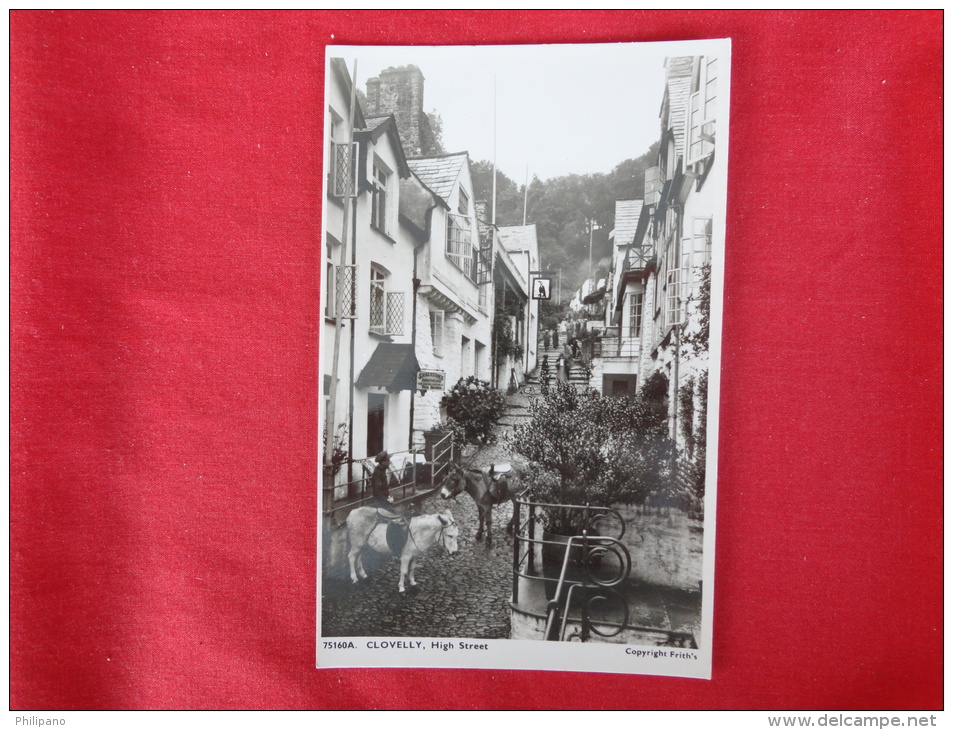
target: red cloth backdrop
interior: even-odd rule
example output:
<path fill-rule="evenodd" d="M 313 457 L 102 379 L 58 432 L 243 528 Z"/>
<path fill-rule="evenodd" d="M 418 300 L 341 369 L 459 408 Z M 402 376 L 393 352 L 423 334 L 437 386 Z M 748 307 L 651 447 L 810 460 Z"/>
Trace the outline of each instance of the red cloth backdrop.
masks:
<path fill-rule="evenodd" d="M 16 12 L 11 13 L 11 707 L 16 710 L 122 708 L 337 708 L 934 709 L 942 706 L 942 162 L 942 16 L 940 12 Z M 314 669 L 318 260 L 320 241 L 323 57 L 325 44 L 456 44 L 651 41 L 731 36 L 733 55 L 713 680 L 530 672 Z"/>

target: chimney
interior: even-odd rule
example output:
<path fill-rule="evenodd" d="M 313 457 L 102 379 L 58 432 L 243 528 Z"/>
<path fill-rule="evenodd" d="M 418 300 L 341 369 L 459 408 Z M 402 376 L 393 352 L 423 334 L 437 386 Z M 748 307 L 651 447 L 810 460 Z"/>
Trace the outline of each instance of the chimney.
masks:
<path fill-rule="evenodd" d="M 485 200 L 477 200 L 474 204 L 476 212 L 476 217 L 478 221 L 486 222 L 490 222 L 487 216 L 488 204 Z"/>
<path fill-rule="evenodd" d="M 433 137 L 428 118 L 423 112 L 424 77 L 419 68 L 413 65 L 384 69 L 377 77 L 367 80 L 367 107 L 369 116 L 394 114 L 396 120 L 400 138 L 406 155 L 410 157 L 433 154 Z"/>

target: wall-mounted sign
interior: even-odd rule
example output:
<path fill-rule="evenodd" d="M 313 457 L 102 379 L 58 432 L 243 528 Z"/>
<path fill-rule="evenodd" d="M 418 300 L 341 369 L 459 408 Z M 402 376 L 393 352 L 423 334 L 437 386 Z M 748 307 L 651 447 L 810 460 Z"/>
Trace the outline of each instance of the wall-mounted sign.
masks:
<path fill-rule="evenodd" d="M 532 291 L 532 298 L 538 300 L 549 300 L 551 297 L 551 278 L 537 278 L 533 280 Z"/>
<path fill-rule="evenodd" d="M 417 389 L 421 391 L 432 390 L 445 390 L 445 371 L 439 370 L 419 370 L 417 374 Z"/>

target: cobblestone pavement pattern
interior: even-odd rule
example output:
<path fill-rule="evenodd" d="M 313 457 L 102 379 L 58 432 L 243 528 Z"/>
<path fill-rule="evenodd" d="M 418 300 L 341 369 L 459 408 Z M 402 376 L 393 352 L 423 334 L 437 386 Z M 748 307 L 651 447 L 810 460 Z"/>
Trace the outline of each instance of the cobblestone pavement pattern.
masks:
<path fill-rule="evenodd" d="M 369 578 L 355 585 L 351 585 L 346 565 L 333 568 L 323 584 L 322 635 L 327 636 L 348 636 L 509 638 L 509 604 L 512 580 L 512 538 L 501 528 L 495 536 L 492 548 L 487 548 L 484 542 L 476 542 L 477 515 L 476 506 L 467 494 L 460 494 L 456 500 L 445 500 L 435 495 L 423 501 L 421 507 L 423 513 L 451 511 L 460 528 L 459 551 L 448 557 L 437 545 L 419 560 L 415 572 L 418 585 L 402 596 L 398 593 L 399 561 L 393 557 L 383 557 L 366 549 L 364 562 Z M 495 507 L 494 524 L 503 527 L 512 515 L 512 506 L 508 504 Z"/>
<path fill-rule="evenodd" d="M 436 513 L 450 510 L 460 530 L 458 553 L 448 557 L 437 545 L 417 561 L 415 575 L 418 585 L 402 596 L 398 593 L 399 563 L 397 558 L 380 556 L 371 550 L 364 550 L 364 564 L 369 578 L 352 586 L 346 564 L 332 567 L 322 584 L 322 636 L 347 636 L 508 638 L 510 629 L 509 602 L 511 598 L 513 538 L 504 530 L 512 515 L 512 503 L 494 506 L 492 548 L 475 540 L 478 523 L 477 509 L 469 495 L 462 493 L 455 499 L 445 500 L 436 495 L 424 499 L 420 507 L 421 513 Z M 529 399 L 526 394 L 517 393 L 507 397 L 508 409 L 498 430 L 498 443 L 465 455 L 464 462 L 473 469 L 512 459 L 503 436 L 515 424 L 529 420 Z"/>

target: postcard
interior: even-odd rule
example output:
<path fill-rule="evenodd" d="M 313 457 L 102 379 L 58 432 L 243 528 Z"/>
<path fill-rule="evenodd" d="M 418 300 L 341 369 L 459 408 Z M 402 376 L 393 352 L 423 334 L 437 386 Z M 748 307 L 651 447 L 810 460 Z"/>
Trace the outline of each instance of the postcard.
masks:
<path fill-rule="evenodd" d="M 711 676 L 720 347 L 727 183 L 730 40 L 533 46 L 405 47 L 331 47 L 327 48 L 321 284 L 317 667 L 446 667 L 617 672 L 704 678 Z"/>

